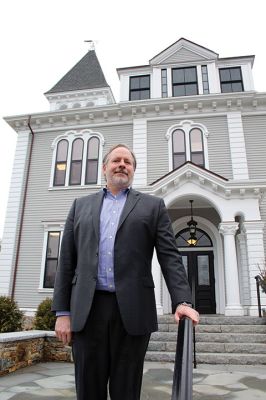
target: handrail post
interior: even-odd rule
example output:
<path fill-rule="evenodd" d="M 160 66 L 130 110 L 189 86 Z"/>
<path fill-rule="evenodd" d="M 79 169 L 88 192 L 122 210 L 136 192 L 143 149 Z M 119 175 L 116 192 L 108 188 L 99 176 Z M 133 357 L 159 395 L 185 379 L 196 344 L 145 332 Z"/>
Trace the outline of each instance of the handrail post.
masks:
<path fill-rule="evenodd" d="M 259 283 L 261 278 L 260 277 L 258 274 L 257 276 L 255 276 L 256 283 L 257 295 L 258 309 L 259 317 L 262 317 L 261 303 L 260 296 L 260 283 Z"/>
<path fill-rule="evenodd" d="M 186 317 L 181 319 L 178 330 L 176 352 L 173 380 L 172 395 L 171 400 L 192 400 L 192 393 L 193 395 L 192 386 L 193 382 L 192 359 L 192 345 L 193 337 L 192 320 Z"/>

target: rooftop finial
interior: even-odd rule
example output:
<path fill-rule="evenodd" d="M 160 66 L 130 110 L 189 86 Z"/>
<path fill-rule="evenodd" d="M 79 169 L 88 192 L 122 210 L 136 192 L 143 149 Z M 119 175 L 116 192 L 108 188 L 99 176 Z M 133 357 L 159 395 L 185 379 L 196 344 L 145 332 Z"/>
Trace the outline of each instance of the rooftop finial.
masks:
<path fill-rule="evenodd" d="M 89 46 L 88 51 L 95 50 L 95 48 L 94 41 L 92 40 L 84 40 L 84 42 L 89 44 Z"/>

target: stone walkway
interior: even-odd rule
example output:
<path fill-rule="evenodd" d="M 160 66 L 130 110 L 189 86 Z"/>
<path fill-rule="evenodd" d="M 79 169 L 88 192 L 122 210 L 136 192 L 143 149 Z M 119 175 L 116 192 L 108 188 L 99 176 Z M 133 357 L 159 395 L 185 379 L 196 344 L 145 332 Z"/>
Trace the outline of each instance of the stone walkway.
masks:
<path fill-rule="evenodd" d="M 244 400 L 266 399 L 266 366 L 227 366 L 199 365 L 197 369 L 193 371 L 193 400 L 235 400 L 239 399 Z M 73 364 L 67 363 L 42 363 L 18 371 L 6 376 L 0 377 L 0 400 L 61 400 L 64 398 L 67 400 L 76 400 L 74 385 Z M 171 393 L 173 369 L 173 364 L 165 363 L 157 363 L 147 362 L 144 369 L 143 386 L 141 400 L 169 400 L 171 397 Z"/>

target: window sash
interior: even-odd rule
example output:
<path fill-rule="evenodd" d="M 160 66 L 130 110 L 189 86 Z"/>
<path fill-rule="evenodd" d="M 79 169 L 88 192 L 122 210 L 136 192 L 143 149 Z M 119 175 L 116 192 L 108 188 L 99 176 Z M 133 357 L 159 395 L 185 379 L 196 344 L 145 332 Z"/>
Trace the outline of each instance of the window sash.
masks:
<path fill-rule="evenodd" d="M 243 81 L 241 67 L 233 67 L 231 68 L 220 68 L 219 71 L 220 78 L 221 92 L 224 93 L 236 92 L 240 92 L 244 91 Z"/>
<path fill-rule="evenodd" d="M 183 68 L 173 68 L 172 71 L 172 79 L 173 95 L 174 97 L 183 96 L 197 95 L 198 94 L 198 90 L 197 71 L 196 67 L 187 67 Z"/>
<path fill-rule="evenodd" d="M 139 75 L 141 76 L 136 76 L 130 77 L 129 99 L 130 100 L 140 100 L 149 99 L 150 97 L 150 75 Z"/>
<path fill-rule="evenodd" d="M 59 252 L 60 240 L 61 232 L 59 231 L 49 231 L 47 237 L 46 252 L 45 265 L 43 283 L 43 288 L 49 289 L 54 287 L 54 284 L 56 271 L 58 264 Z M 49 254 L 49 250 L 51 250 L 51 254 Z M 51 243 L 52 247 L 49 247 Z M 54 236 L 54 240 L 52 239 Z"/>

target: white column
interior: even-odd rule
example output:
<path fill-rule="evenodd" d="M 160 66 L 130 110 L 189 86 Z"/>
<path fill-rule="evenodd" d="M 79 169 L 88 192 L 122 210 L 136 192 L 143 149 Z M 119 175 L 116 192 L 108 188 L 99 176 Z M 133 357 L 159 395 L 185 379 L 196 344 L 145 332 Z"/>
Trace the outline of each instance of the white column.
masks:
<path fill-rule="evenodd" d="M 238 228 L 239 223 L 233 222 L 222 222 L 219 226 L 219 231 L 224 237 L 224 250 L 225 272 L 225 281 L 226 299 L 225 316 L 239 316 L 244 315 L 244 311 L 242 305 L 241 307 L 240 298 L 239 281 L 238 272 L 236 252 L 235 239 L 235 234 Z"/>
<path fill-rule="evenodd" d="M 248 221 L 243 223 L 242 227 L 246 237 L 247 256 L 248 266 L 249 279 L 250 301 L 249 314 L 254 316 L 258 316 L 257 298 L 256 283 L 254 278 L 259 272 L 259 266 L 263 266 L 265 258 L 264 249 L 263 238 L 263 234 L 264 222 L 260 221 Z M 261 301 L 264 306 L 266 303 L 266 295 L 261 292 Z"/>
<path fill-rule="evenodd" d="M 155 250 L 152 261 L 152 273 L 155 285 L 155 292 L 156 302 L 157 314 L 162 316 L 163 312 L 162 295 L 162 286 L 161 281 L 162 283 L 161 275 L 161 271 L 156 252 Z"/>

